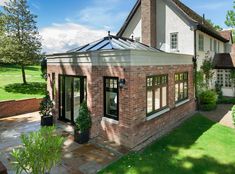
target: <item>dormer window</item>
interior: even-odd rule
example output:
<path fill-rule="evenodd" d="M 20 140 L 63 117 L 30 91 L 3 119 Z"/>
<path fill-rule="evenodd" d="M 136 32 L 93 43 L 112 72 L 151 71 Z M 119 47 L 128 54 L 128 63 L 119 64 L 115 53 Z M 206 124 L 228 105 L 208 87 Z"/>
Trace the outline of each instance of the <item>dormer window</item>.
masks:
<path fill-rule="evenodd" d="M 170 46 L 172 51 L 177 51 L 178 49 L 178 33 L 171 33 L 170 36 Z"/>

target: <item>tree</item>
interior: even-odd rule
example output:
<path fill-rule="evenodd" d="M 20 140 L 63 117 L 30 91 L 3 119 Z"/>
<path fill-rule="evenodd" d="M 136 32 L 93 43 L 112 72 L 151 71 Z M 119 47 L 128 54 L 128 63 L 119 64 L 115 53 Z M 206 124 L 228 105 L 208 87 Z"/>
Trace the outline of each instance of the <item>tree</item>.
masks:
<path fill-rule="evenodd" d="M 209 57 L 209 52 L 207 52 L 204 60 L 203 61 L 201 68 L 202 71 L 204 75 L 205 79 L 205 85 L 208 90 L 210 85 L 210 81 L 212 78 L 214 73 L 213 70 L 213 66 L 212 59 L 213 58 Z"/>
<path fill-rule="evenodd" d="M 235 8 L 235 1 L 233 1 L 234 5 L 232 10 L 227 11 L 226 19 L 225 24 L 229 27 L 233 28 L 233 34 L 232 32 L 233 36 L 233 40 L 235 40 L 235 30 L 234 32 L 235 24 L 235 10 L 234 12 Z"/>
<path fill-rule="evenodd" d="M 1 37 L 0 56 L 3 62 L 8 63 L 13 63 L 21 66 L 23 83 L 26 84 L 25 66 L 33 64 L 39 61 L 40 57 L 41 48 L 40 37 L 37 29 L 35 20 L 37 17 L 31 13 L 27 4 L 27 0 L 10 0 L 3 8 L 3 12 L 1 16 L 4 21 L 4 37 Z"/>
<path fill-rule="evenodd" d="M 207 22 L 217 31 L 222 31 L 224 29 L 222 28 L 218 25 L 214 24 L 210 19 L 207 19 Z"/>

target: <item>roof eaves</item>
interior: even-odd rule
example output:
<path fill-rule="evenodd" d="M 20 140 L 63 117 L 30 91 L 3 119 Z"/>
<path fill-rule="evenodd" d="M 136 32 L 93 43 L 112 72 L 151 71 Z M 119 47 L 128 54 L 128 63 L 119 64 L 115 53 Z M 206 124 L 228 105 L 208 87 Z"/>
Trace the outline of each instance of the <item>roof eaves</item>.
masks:
<path fill-rule="evenodd" d="M 135 14 L 141 3 L 141 0 L 137 0 L 136 4 L 134 6 L 128 16 L 124 23 L 119 31 L 118 30 L 117 36 L 120 36 L 118 37 L 122 36 L 122 35 L 124 32 L 129 23 Z"/>

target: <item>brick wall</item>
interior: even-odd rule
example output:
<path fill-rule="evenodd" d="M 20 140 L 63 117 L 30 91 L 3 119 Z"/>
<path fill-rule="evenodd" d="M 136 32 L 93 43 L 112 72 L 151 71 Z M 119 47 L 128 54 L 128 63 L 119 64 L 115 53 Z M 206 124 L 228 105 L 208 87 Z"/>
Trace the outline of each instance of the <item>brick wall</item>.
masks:
<path fill-rule="evenodd" d="M 32 98 L 34 99 L 17 100 L 6 101 L 0 102 L 0 118 L 11 116 L 18 115 L 26 113 L 38 111 L 40 105 L 41 99 L 40 99 Z"/>
<path fill-rule="evenodd" d="M 60 66 L 48 66 L 48 73 L 56 73 L 56 99 L 55 97 L 56 105 L 55 112 L 58 117 L 58 74 L 77 75 L 87 76 L 87 96 L 88 106 L 91 112 L 92 118 L 92 137 L 99 135 L 101 135 L 108 138 L 108 139 L 132 148 L 156 134 L 160 136 L 176 126 L 187 114 L 192 113 L 195 109 L 195 104 L 193 96 L 193 66 L 189 65 L 167 66 L 134 66 L 130 67 L 114 66 L 83 66 L 85 65 L 78 66 L 68 65 Z M 169 98 L 169 105 L 170 111 L 154 119 L 147 121 L 146 118 L 146 76 L 153 75 L 157 75 L 160 74 L 168 74 Z M 102 119 L 104 114 L 103 103 L 103 76 L 112 76 L 126 79 L 126 84 L 124 88 L 119 90 L 119 122 L 112 123 Z M 178 72 L 184 72 L 188 70 L 189 76 L 189 102 L 175 108 L 174 95 L 174 74 Z M 48 90 L 51 91 L 51 83 L 49 78 L 48 83 Z"/>

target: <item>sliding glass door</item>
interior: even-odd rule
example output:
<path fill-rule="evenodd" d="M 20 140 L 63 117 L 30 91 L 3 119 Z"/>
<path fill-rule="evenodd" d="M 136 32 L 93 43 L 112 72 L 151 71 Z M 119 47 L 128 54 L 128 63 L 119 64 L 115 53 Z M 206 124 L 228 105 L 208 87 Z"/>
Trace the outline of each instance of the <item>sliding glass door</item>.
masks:
<path fill-rule="evenodd" d="M 60 98 L 59 105 L 60 103 L 59 110 L 59 116 L 60 120 L 68 121 L 69 122 L 74 123 L 77 117 L 78 117 L 80 105 L 83 100 L 85 99 L 86 95 L 86 78 L 84 77 L 70 76 L 64 75 L 60 75 L 59 81 L 60 93 L 59 100 Z"/>

